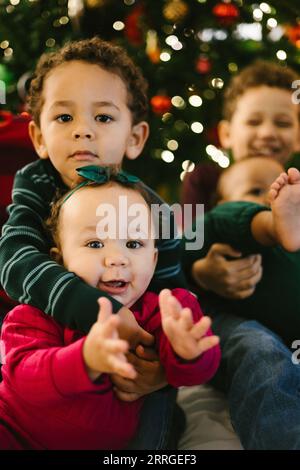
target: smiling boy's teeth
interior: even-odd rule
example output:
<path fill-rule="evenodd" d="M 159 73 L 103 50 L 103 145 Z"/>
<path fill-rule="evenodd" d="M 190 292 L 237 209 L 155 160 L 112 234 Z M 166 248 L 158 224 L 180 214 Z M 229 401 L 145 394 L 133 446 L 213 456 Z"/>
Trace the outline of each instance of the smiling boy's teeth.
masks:
<path fill-rule="evenodd" d="M 259 148 L 255 150 L 254 151 L 254 152 L 262 155 L 272 155 L 278 152 L 278 149 L 276 148 Z"/>

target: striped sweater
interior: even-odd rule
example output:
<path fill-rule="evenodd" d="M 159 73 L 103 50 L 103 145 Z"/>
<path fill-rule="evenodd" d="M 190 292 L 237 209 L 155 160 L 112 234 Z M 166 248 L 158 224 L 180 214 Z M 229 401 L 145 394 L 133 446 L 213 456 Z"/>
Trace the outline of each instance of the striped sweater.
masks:
<path fill-rule="evenodd" d="M 88 285 L 76 275 L 50 259 L 49 252 L 51 246 L 51 239 L 44 227 L 44 221 L 49 215 L 51 203 L 58 189 L 67 190 L 58 173 L 49 160 L 40 160 L 26 166 L 17 172 L 14 182 L 12 198 L 12 203 L 8 208 L 9 218 L 3 228 L 0 243 L 0 282 L 9 296 L 18 302 L 32 305 L 50 315 L 57 321 L 64 325 L 87 333 L 91 326 L 97 319 L 98 307 L 96 300 L 101 296 L 109 297 L 116 313 L 123 305 L 111 298 L 108 294 Z M 158 247 L 159 252 L 158 261 L 153 280 L 149 288 L 156 291 L 163 287 L 173 288 L 178 287 L 186 287 L 180 264 L 180 241 L 176 234 L 176 229 L 173 214 L 170 210 L 170 217 L 173 228 L 170 239 L 158 240 Z M 145 186 L 146 190 L 157 200 L 157 204 L 164 203 L 151 189 Z"/>

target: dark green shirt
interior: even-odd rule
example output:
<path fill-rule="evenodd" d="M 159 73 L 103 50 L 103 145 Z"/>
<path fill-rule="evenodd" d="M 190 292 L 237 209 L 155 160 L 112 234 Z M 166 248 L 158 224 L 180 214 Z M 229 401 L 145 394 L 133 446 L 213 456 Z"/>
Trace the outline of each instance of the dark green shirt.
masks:
<path fill-rule="evenodd" d="M 16 174 L 13 191 L 13 203 L 8 207 L 9 217 L 7 222 L 3 229 L 0 244 L 0 282 L 10 297 L 22 303 L 30 304 L 51 315 L 54 319 L 67 326 L 87 333 L 91 326 L 97 319 L 98 309 L 97 299 L 101 296 L 107 297 L 112 301 L 114 313 L 123 306 L 107 294 L 87 284 L 77 276 L 49 258 L 49 250 L 51 246 L 51 240 L 44 228 L 44 221 L 49 215 L 51 203 L 57 190 L 67 190 L 58 173 L 49 160 L 40 160 L 26 166 Z M 174 215 L 169 209 L 169 214 L 172 228 L 170 239 L 159 240 L 157 246 L 159 251 L 158 260 L 153 280 L 149 288 L 156 291 L 163 287 L 173 288 L 178 287 L 186 287 L 180 264 L 180 240 L 177 236 Z M 144 187 L 158 204 L 164 203 L 151 189 L 144 185 Z"/>
<path fill-rule="evenodd" d="M 234 202 L 222 204 L 216 207 L 204 216 L 204 244 L 202 250 L 183 251 L 183 267 L 192 286 L 193 284 L 190 273 L 192 264 L 198 259 L 206 256 L 212 244 L 217 243 L 225 243 L 242 252 L 244 256 L 252 254 L 262 254 L 263 275 L 254 292 L 249 298 L 241 300 L 228 300 L 211 293 L 199 291 L 200 304 L 202 295 L 205 302 L 221 313 L 225 311 L 249 319 L 254 319 L 260 322 L 281 336 L 286 343 L 290 346 L 293 340 L 300 338 L 300 251 L 293 253 L 289 253 L 279 246 L 267 247 L 260 245 L 253 237 L 251 231 L 251 222 L 255 214 L 263 210 L 269 210 L 266 207 L 252 203 L 244 202 Z"/>

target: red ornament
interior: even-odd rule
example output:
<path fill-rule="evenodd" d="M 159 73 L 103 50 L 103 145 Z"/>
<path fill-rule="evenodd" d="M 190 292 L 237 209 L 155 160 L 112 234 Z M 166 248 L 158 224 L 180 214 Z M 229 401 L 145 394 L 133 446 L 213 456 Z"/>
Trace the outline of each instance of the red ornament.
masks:
<path fill-rule="evenodd" d="M 300 22 L 299 24 L 292 26 L 287 26 L 285 32 L 286 35 L 290 41 L 291 42 L 299 48 L 300 48 Z"/>
<path fill-rule="evenodd" d="M 197 61 L 196 64 L 196 71 L 197 71 L 201 74 L 205 74 L 209 73 L 212 67 L 212 66 L 211 62 L 207 56 L 203 55 L 201 55 Z"/>
<path fill-rule="evenodd" d="M 167 112 L 169 112 L 172 106 L 171 98 L 167 96 L 163 95 L 156 95 L 152 97 L 150 101 L 153 112 L 157 114 L 161 115 Z"/>
<path fill-rule="evenodd" d="M 127 38 L 132 45 L 138 46 L 142 45 L 144 38 L 143 29 L 141 25 L 141 18 L 144 13 L 144 6 L 141 4 L 136 6 L 130 14 L 124 19 L 125 27 L 124 33 Z"/>
<path fill-rule="evenodd" d="M 239 10 L 234 4 L 230 3 L 223 3 L 223 2 L 215 5 L 212 11 L 212 12 L 221 24 L 228 26 L 232 25 L 237 19 L 239 16 Z"/>

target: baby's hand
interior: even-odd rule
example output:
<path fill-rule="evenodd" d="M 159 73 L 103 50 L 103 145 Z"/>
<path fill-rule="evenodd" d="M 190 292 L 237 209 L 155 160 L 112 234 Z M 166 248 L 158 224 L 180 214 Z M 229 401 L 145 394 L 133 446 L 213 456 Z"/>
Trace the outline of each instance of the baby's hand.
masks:
<path fill-rule="evenodd" d="M 204 337 L 211 325 L 211 321 L 209 317 L 202 317 L 195 325 L 193 322 L 193 316 L 190 308 L 183 308 L 179 302 L 172 294 L 169 290 L 165 289 L 159 293 L 159 300 L 162 322 L 162 327 L 164 332 L 168 338 L 175 352 L 182 358 L 186 360 L 193 360 L 206 351 L 219 343 L 219 338 L 216 336 L 208 336 Z"/>
<path fill-rule="evenodd" d="M 127 360 L 125 354 L 129 348 L 127 341 L 119 339 L 119 335 L 117 330 L 120 320 L 117 315 L 113 315 L 111 303 L 107 298 L 101 298 L 98 300 L 100 308 L 97 321 L 92 327 L 85 340 L 83 347 L 83 356 L 88 374 L 91 380 L 96 380 L 101 373 L 118 374 L 123 377 L 132 379 L 136 377 L 136 373 L 134 368 Z"/>

